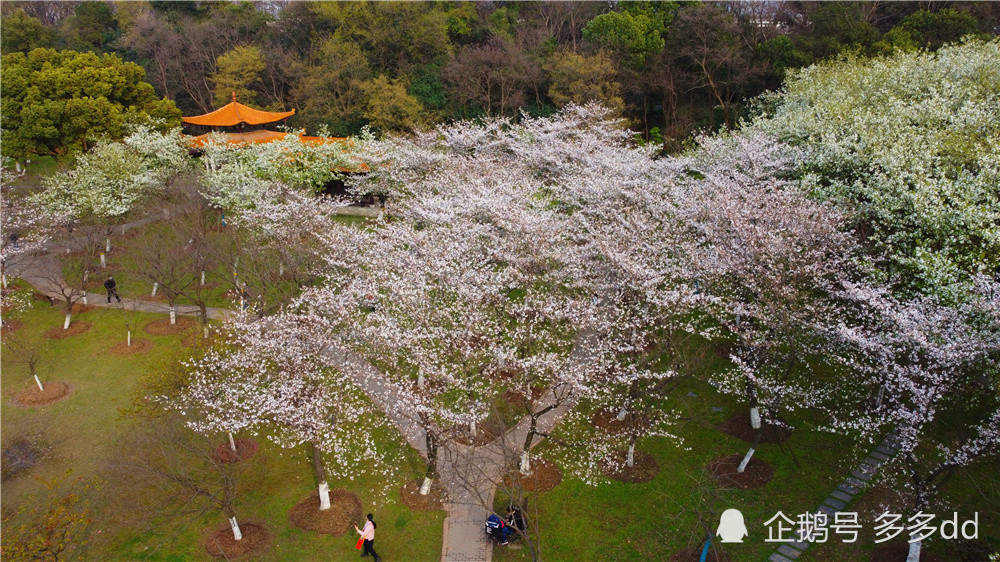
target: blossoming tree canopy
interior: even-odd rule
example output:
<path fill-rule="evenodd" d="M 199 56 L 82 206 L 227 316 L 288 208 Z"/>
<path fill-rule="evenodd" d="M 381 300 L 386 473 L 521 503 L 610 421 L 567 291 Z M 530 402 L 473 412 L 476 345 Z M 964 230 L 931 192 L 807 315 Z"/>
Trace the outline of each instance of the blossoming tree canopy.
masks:
<path fill-rule="evenodd" d="M 992 271 L 1000 257 L 1000 194 L 996 189 L 1000 168 L 1000 39 L 987 42 L 972 40 L 931 52 L 900 52 L 877 60 L 849 57 L 841 61 L 812 66 L 791 75 L 783 91 L 765 96 L 764 107 L 773 107 L 750 125 L 803 149 L 801 175 L 803 183 L 818 196 L 842 203 L 879 255 L 885 254 L 886 278 L 918 289 L 948 293 L 971 275 Z"/>

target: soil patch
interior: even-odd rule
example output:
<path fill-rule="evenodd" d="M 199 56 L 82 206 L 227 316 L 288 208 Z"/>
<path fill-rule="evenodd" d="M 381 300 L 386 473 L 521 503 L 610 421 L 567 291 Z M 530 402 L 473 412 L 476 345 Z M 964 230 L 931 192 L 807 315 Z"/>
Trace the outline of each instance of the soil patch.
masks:
<path fill-rule="evenodd" d="M 611 435 L 616 435 L 631 429 L 641 430 L 649 427 L 650 423 L 648 417 L 640 413 L 628 412 L 623 420 L 617 419 L 617 412 L 610 409 L 603 409 L 595 412 L 590 416 L 590 422 L 597 428 Z"/>
<path fill-rule="evenodd" d="M 11 319 L 9 320 L 5 320 L 0 328 L 0 334 L 8 334 L 18 330 L 23 326 L 23 321 L 16 319 Z"/>
<path fill-rule="evenodd" d="M 89 312 L 95 309 L 97 307 L 94 305 L 85 305 L 78 302 L 73 304 L 72 309 L 72 314 L 80 314 L 84 313 Z"/>
<path fill-rule="evenodd" d="M 437 480 L 433 482 L 430 490 L 427 495 L 421 495 L 419 491 L 422 484 L 422 479 L 407 481 L 400 490 L 401 500 L 403 504 L 413 509 L 421 511 L 434 511 L 443 509 L 443 503 L 446 499 L 444 491 Z"/>
<path fill-rule="evenodd" d="M 41 459 L 41 454 L 29 441 L 19 438 L 3 449 L 2 454 L 0 454 L 0 479 L 5 481 L 33 467 Z"/>
<path fill-rule="evenodd" d="M 36 385 L 32 383 L 27 389 L 18 394 L 15 398 L 15 403 L 22 406 L 39 406 L 49 404 L 65 398 L 71 391 L 70 387 L 67 383 L 55 381 L 51 382 L 43 383 L 44 390 L 40 391 Z"/>
<path fill-rule="evenodd" d="M 719 485 L 726 488 L 752 489 L 760 487 L 766 484 L 771 480 L 774 470 L 771 465 L 753 456 L 742 474 L 738 473 L 737 469 L 742 461 L 744 455 L 736 454 L 716 458 L 708 464 L 708 470 Z"/>
<path fill-rule="evenodd" d="M 517 471 L 513 471 L 508 474 L 508 478 L 515 482 L 519 482 L 522 489 L 528 492 L 543 492 L 551 490 L 561 482 L 562 478 L 562 472 L 554 463 L 545 459 L 536 459 L 531 462 L 531 475 L 524 475 Z"/>
<path fill-rule="evenodd" d="M 616 480 L 629 483 L 642 483 L 651 481 L 659 472 L 658 464 L 652 455 L 638 450 L 634 451 L 634 460 L 632 468 L 627 466 L 627 450 L 622 450 L 614 453 L 601 461 L 600 466 L 603 475 Z"/>
<path fill-rule="evenodd" d="M 215 459 L 222 463 L 229 464 L 248 460 L 254 456 L 259 448 L 259 444 L 254 440 L 247 438 L 234 439 L 236 449 L 235 453 L 230 446 L 228 439 L 224 442 L 219 444 L 216 449 L 214 455 Z"/>
<path fill-rule="evenodd" d="M 151 348 L 151 343 L 148 339 L 133 338 L 130 347 L 127 340 L 121 341 L 111 347 L 110 352 L 113 355 L 119 356 L 136 354 L 146 352 Z"/>
<path fill-rule="evenodd" d="M 525 395 L 521 392 L 514 390 L 506 390 L 502 395 L 503 400 L 515 408 L 521 408 L 525 406 L 526 402 Z"/>
<path fill-rule="evenodd" d="M 903 562 L 907 559 L 909 548 L 908 543 L 879 544 L 872 552 L 871 562 Z M 926 547 L 921 549 L 919 560 L 921 562 L 941 562 L 941 559 L 929 552 Z"/>
<path fill-rule="evenodd" d="M 238 541 L 234 540 L 233 533 L 228 523 L 227 523 L 208 534 L 204 541 L 204 548 L 211 557 L 224 559 L 250 557 L 264 553 L 270 548 L 272 540 L 272 534 L 265 526 L 255 523 L 244 523 L 240 524 L 242 539 Z"/>
<path fill-rule="evenodd" d="M 330 491 L 330 499 L 331 507 L 327 510 L 319 511 L 319 498 L 318 491 L 307 496 L 298 502 L 289 513 L 289 518 L 293 526 L 304 530 L 336 536 L 341 536 L 347 534 L 357 522 L 363 520 L 362 502 L 357 495 L 342 489 L 335 489 Z"/>
<path fill-rule="evenodd" d="M 720 431 L 749 443 L 753 442 L 756 430 L 752 428 L 750 421 L 749 411 L 744 411 L 731 416 L 717 427 Z M 785 441 L 791 434 L 791 429 L 786 426 L 769 424 L 762 421 L 762 428 L 761 443 L 780 443 Z"/>
<path fill-rule="evenodd" d="M 701 559 L 701 554 L 703 547 L 690 547 L 674 553 L 671 557 L 671 562 L 699 562 Z M 730 558 L 724 553 L 711 546 L 706 558 L 706 562 L 729 562 Z"/>
<path fill-rule="evenodd" d="M 506 431 L 503 421 L 494 417 L 490 417 L 478 425 L 475 439 L 474 440 L 468 430 L 457 434 L 452 440 L 456 442 L 468 446 L 473 444 L 477 446 L 486 444 L 492 442 Z"/>
<path fill-rule="evenodd" d="M 51 305 L 55 304 L 54 303 L 54 299 L 47 295 L 40 292 L 35 291 L 31 295 L 32 300 L 37 301 L 42 301 L 46 302 Z"/>
<path fill-rule="evenodd" d="M 49 339 L 63 339 L 79 335 L 85 333 L 91 329 L 93 325 L 89 322 L 83 321 L 72 321 L 68 329 L 64 330 L 61 326 L 51 327 L 45 334 Z"/>
<path fill-rule="evenodd" d="M 197 321 L 192 318 L 177 316 L 175 324 L 170 324 L 169 318 L 165 318 L 147 323 L 144 329 L 148 334 L 159 336 L 164 336 L 180 334 L 197 325 Z"/>

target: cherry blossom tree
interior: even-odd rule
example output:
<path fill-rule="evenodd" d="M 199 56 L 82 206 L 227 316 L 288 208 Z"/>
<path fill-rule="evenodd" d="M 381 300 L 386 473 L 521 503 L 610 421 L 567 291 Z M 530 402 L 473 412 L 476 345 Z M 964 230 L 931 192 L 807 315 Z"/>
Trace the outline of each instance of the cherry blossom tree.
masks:
<path fill-rule="evenodd" d="M 331 349 L 331 325 L 324 318 L 308 312 L 281 314 L 256 323 L 236 322 L 224 326 L 225 342 L 186 364 L 191 379 L 172 407 L 195 415 L 188 425 L 200 433 L 228 432 L 232 443 L 232 434 L 241 431 L 264 432 L 276 443 L 286 448 L 308 443 L 319 492 L 320 509 L 330 509 L 328 478 L 332 466 L 334 474 L 349 475 L 359 462 L 379 463 L 382 453 L 375 448 L 372 432 L 381 423 L 362 393 L 348 376 L 334 368 L 336 356 Z"/>
<path fill-rule="evenodd" d="M 889 430 L 899 436 L 899 454 L 889 463 L 888 479 L 900 479 L 896 486 L 916 513 L 929 510 L 941 488 L 957 470 L 1000 451 L 1000 400 L 998 396 L 997 362 L 1000 357 L 1000 292 L 993 281 L 980 277 L 961 301 L 950 303 L 928 296 L 902 301 L 885 290 L 861 284 L 845 289 L 846 296 L 859 305 L 858 321 L 838 327 L 837 334 L 856 350 L 854 382 L 842 407 L 831 412 L 836 430 L 856 433 L 872 441 Z M 918 560 L 922 541 L 912 540 L 909 560 Z"/>

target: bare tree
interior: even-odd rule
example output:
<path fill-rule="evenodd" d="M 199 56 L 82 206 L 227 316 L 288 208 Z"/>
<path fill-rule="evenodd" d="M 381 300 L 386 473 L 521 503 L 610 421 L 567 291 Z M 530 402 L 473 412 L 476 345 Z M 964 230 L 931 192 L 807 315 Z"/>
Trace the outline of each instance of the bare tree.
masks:
<path fill-rule="evenodd" d="M 34 380 L 40 392 L 44 392 L 44 387 L 38 375 L 38 366 L 47 351 L 39 341 L 28 338 L 21 332 L 12 332 L 4 335 L 3 345 L 10 352 L 3 357 L 5 362 L 24 365 Z"/>
<path fill-rule="evenodd" d="M 168 302 L 171 325 L 176 323 L 176 306 L 180 297 L 189 293 L 192 286 L 198 282 L 197 270 L 198 266 L 196 258 L 189 250 L 181 232 L 172 228 L 166 231 L 156 232 L 147 232 L 137 237 L 133 245 L 133 256 L 140 277 L 160 288 Z"/>

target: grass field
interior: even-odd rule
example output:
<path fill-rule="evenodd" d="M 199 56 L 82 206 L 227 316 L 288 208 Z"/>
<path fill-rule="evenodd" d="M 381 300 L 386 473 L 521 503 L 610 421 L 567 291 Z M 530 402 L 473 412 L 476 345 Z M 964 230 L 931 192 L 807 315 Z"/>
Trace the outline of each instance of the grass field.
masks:
<path fill-rule="evenodd" d="M 45 406 L 29 408 L 12 405 L 11 398 L 33 382 L 23 366 L 14 362 L 16 357 L 4 350 L 2 386 L 3 446 L 23 437 L 48 449 L 36 466 L 2 483 L 3 512 L 14 513 L 22 502 L 44 487 L 38 479 L 58 478 L 71 468 L 73 477 L 98 478 L 100 491 L 93 497 L 89 544 L 79 554 L 89 559 L 187 560 L 208 558 L 199 542 L 204 529 L 225 523 L 218 513 L 186 518 L 130 520 L 115 512 L 130 492 L 109 479 L 108 464 L 124 453 L 121 449 L 123 438 L 135 420 L 120 411 L 142 396 L 153 378 L 190 351 L 180 343 L 181 336 L 133 335 L 153 342 L 148 353 L 130 356 L 111 356 L 109 347 L 125 339 L 126 329 L 120 311 L 98 309 L 75 316 L 77 321 L 91 322 L 94 328 L 84 334 L 61 340 L 49 340 L 42 334 L 51 327 L 61 325 L 61 312 L 46 304 L 35 304 L 31 310 L 16 316 L 25 323 L 15 335 L 43 345 L 46 350 L 38 370 L 41 380 L 70 382 L 74 391 L 65 399 Z M 285 451 L 260 438 L 260 448 L 241 485 L 242 494 L 237 508 L 244 520 L 265 522 L 274 534 L 274 543 L 265 560 L 343 560 L 356 558 L 355 537 L 331 537 L 302 531 L 289 526 L 288 510 L 315 487 L 305 447 Z M 421 473 L 418 454 L 402 444 L 398 434 L 383 434 L 379 446 L 397 449 L 402 459 L 394 483 L 385 484 L 379 476 L 359 474 L 352 479 L 330 479 L 331 488 L 343 487 L 359 495 L 366 511 L 374 511 L 380 524 L 376 547 L 389 560 L 436 560 L 440 558 L 443 512 L 413 512 L 398 502 L 398 486 Z M 387 496 L 373 496 L 369 489 L 390 488 Z M 163 316 L 141 315 L 140 325 Z"/>

